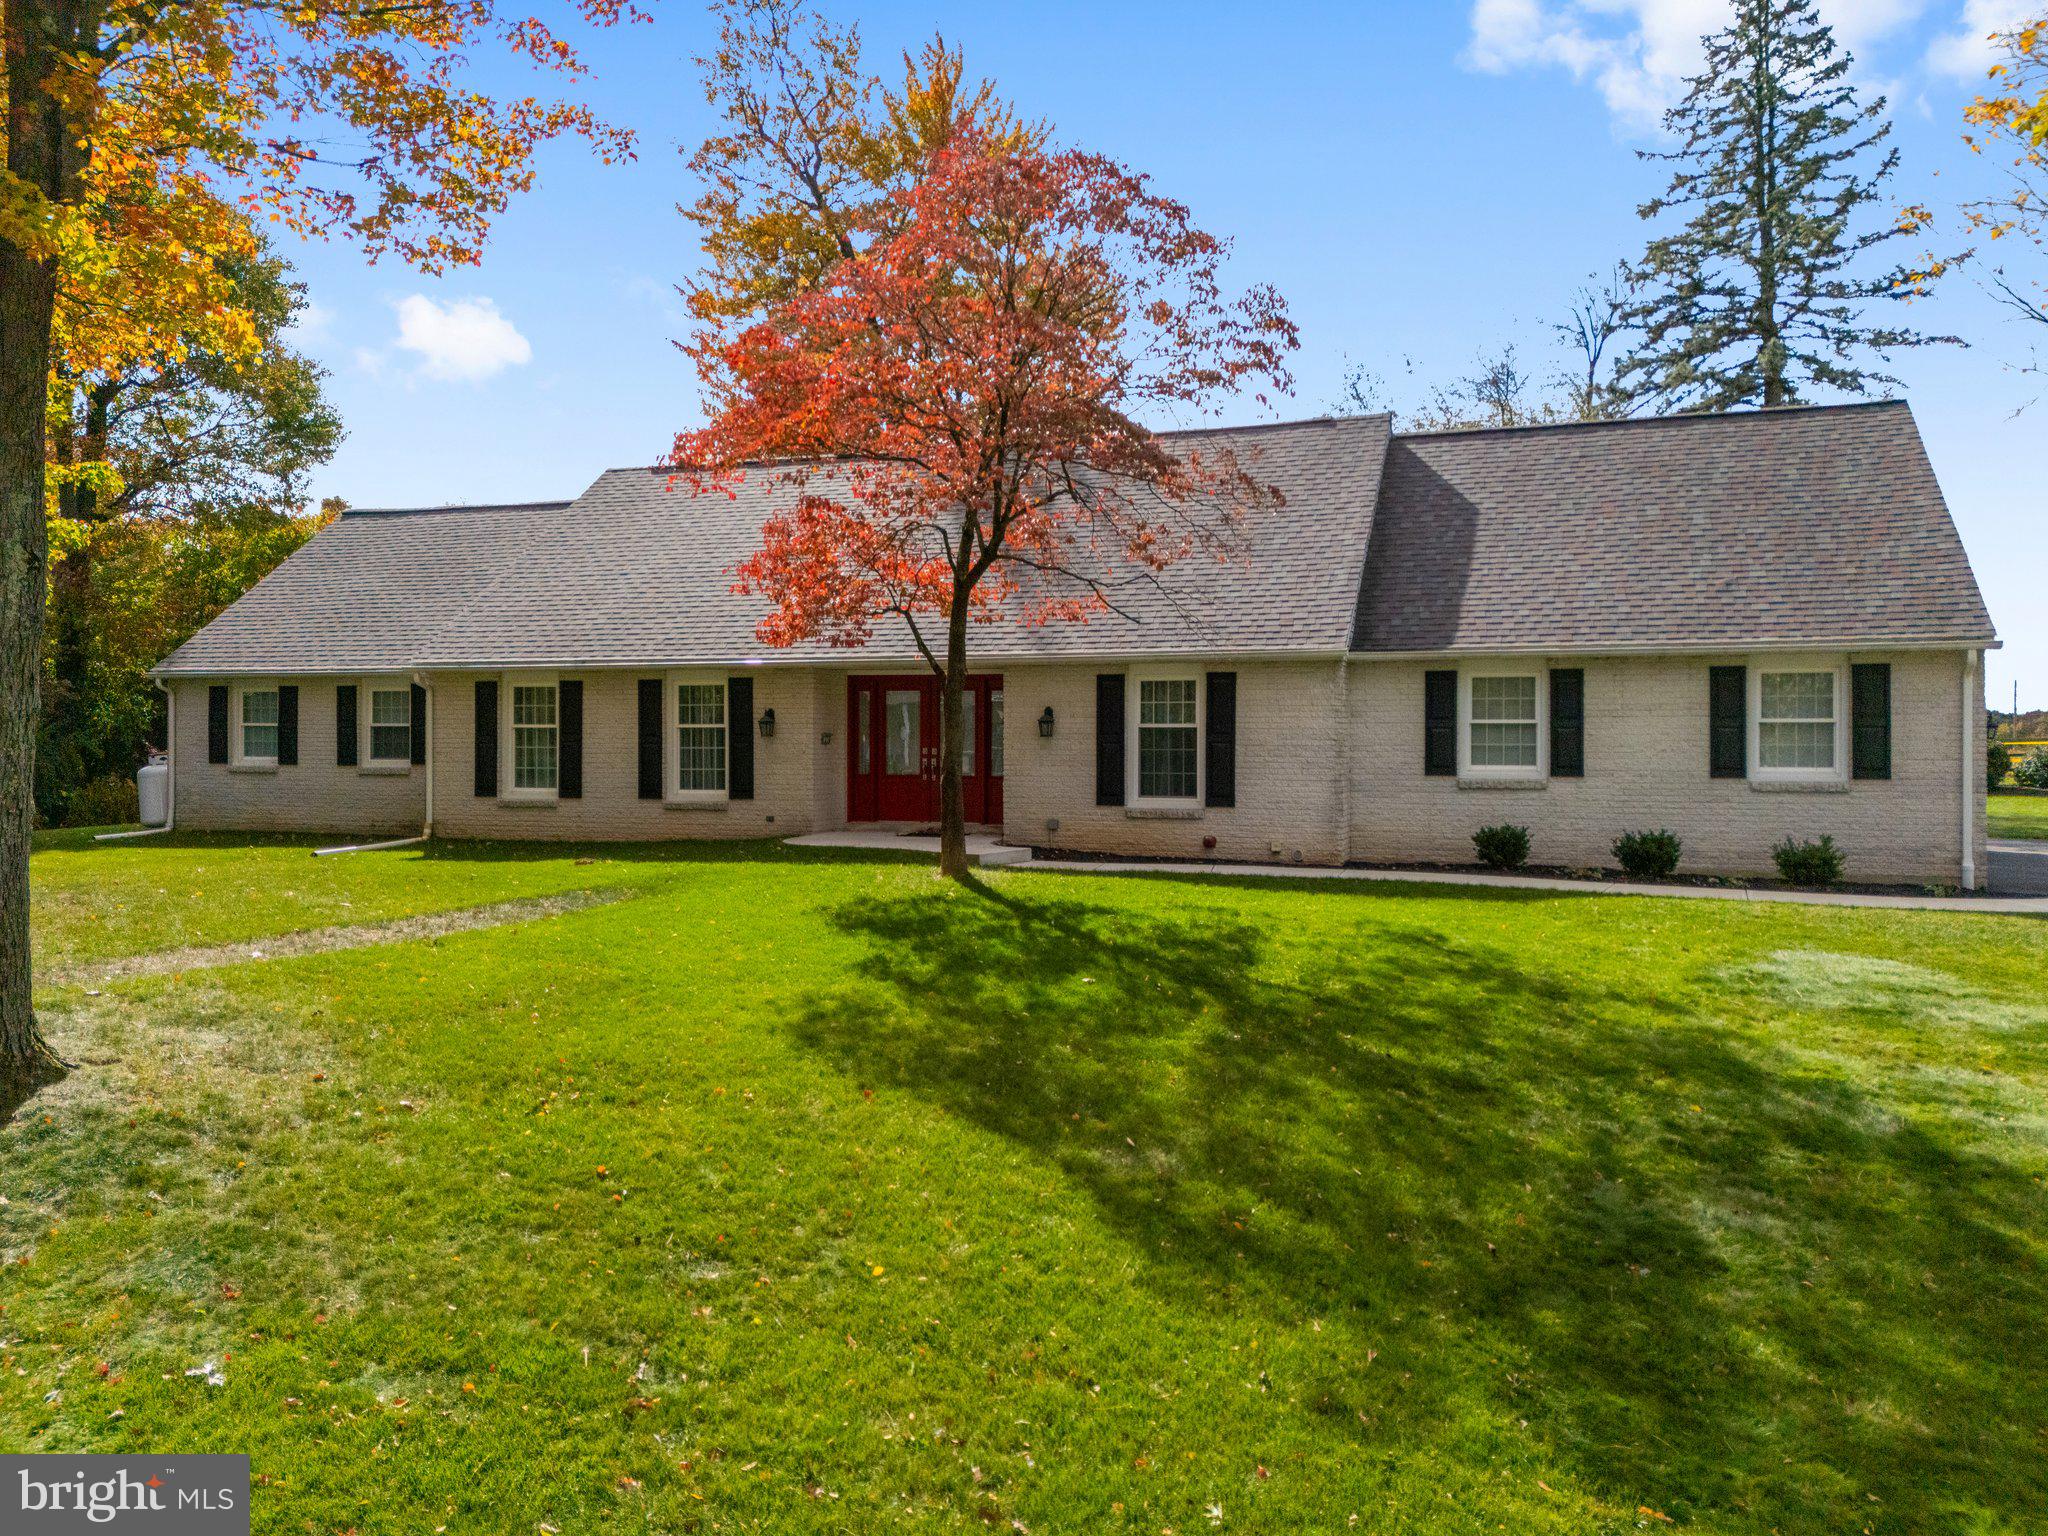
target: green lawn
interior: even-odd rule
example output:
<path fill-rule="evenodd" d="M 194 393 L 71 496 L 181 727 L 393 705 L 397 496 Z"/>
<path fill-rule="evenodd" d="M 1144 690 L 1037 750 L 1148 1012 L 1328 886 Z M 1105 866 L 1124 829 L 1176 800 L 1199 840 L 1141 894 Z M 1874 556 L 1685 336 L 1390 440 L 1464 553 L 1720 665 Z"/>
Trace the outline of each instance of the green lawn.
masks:
<path fill-rule="evenodd" d="M 1987 820 L 1989 835 L 1995 838 L 2021 838 L 2048 839 L 2048 792 L 2004 790 L 1991 795 L 1988 801 Z"/>
<path fill-rule="evenodd" d="M 40 935 L 65 965 L 589 887 L 623 898 L 565 915 L 431 940 L 43 990 L 46 1023 L 77 1069 L 0 1131 L 0 1449 L 248 1451 L 261 1532 L 779 1532 L 1638 1531 L 2020 1533 L 2048 1506 L 2048 1004 L 2048 926 L 2027 919 L 1343 884 L 1000 874 L 964 892 L 907 863 L 739 846 L 577 851 L 448 845 L 314 862 L 289 846 L 179 840 L 93 846 L 58 838 L 35 858 Z"/>

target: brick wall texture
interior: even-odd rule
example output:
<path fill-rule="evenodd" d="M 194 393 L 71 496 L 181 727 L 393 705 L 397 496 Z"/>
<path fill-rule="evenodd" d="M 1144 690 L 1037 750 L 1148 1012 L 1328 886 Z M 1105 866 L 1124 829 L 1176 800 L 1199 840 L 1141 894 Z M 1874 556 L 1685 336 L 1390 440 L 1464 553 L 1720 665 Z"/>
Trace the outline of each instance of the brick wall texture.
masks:
<path fill-rule="evenodd" d="M 1470 862 L 1472 831 L 1498 821 L 1529 826 L 1535 863 L 1610 866 L 1612 839 L 1626 829 L 1668 827 L 1684 840 L 1686 870 L 1767 874 L 1777 840 L 1831 834 L 1845 851 L 1851 880 L 1954 884 L 1961 879 L 1963 651 L 1876 651 L 1848 657 L 1892 664 L 1893 778 L 1822 790 L 1771 789 L 1708 776 L 1707 672 L 1720 656 L 1544 657 L 1539 664 L 1585 669 L 1585 775 L 1513 789 L 1423 774 L 1423 676 L 1436 661 L 1203 661 L 1189 670 L 1237 673 L 1237 805 L 1170 812 L 1096 805 L 1095 676 L 1122 663 L 1036 663 L 1003 668 L 1008 729 L 1004 835 L 1011 842 L 1106 854 L 1320 865 L 1389 861 Z M 846 668 L 772 665 L 752 668 L 755 716 L 774 708 L 776 735 L 755 740 L 756 798 L 707 810 L 638 799 L 636 671 L 579 672 L 585 691 L 583 798 L 535 804 L 473 794 L 473 672 L 434 674 L 435 831 L 451 837 L 598 839 L 782 837 L 845 824 Z M 177 683 L 176 794 L 178 824 L 195 829 L 287 830 L 390 835 L 416 831 L 426 815 L 424 768 L 393 773 L 335 766 L 333 679 L 300 679 L 300 764 L 263 773 L 207 763 L 205 680 Z M 1968 707 L 1980 767 L 1971 777 L 1976 873 L 1984 873 L 1981 679 Z M 1035 723 L 1049 706 L 1055 733 L 1041 738 Z"/>

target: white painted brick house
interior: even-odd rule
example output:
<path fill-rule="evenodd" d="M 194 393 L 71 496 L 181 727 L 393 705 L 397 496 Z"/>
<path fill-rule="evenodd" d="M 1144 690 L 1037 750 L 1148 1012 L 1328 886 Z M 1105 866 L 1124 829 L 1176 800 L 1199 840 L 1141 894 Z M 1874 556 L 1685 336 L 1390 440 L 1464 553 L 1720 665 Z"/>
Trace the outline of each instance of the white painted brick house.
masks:
<path fill-rule="evenodd" d="M 1984 867 L 1982 651 L 1997 640 L 1907 406 L 1891 403 L 1535 428 L 1396 435 L 1383 416 L 1236 430 L 1235 445 L 1286 504 L 1253 524 L 1243 560 L 1185 562 L 1088 623 L 977 626 L 966 786 L 970 816 L 1019 844 L 1101 853 L 1314 863 L 1469 859 L 1472 830 L 1502 820 L 1528 825 L 1540 864 L 1602 865 L 1621 830 L 1670 827 L 1694 871 L 1764 872 L 1781 837 L 1833 834 L 1856 880 L 1976 884 Z M 906 639 L 855 650 L 761 645 L 758 603 L 732 594 L 729 573 L 791 490 L 764 480 L 728 497 L 692 495 L 660 470 L 610 470 L 574 502 L 346 514 L 155 669 L 172 700 L 174 815 L 187 828 L 613 839 L 785 835 L 867 822 L 925 824 L 936 814 L 938 731 L 935 686 Z"/>

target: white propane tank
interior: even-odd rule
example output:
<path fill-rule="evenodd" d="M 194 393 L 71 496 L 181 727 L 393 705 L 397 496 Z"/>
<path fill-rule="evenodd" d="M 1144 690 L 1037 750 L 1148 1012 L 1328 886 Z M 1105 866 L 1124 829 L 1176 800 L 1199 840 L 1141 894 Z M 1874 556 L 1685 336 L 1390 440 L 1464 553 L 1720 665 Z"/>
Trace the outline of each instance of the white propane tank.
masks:
<path fill-rule="evenodd" d="M 140 820 L 145 826 L 161 826 L 167 821 L 169 773 L 168 765 L 160 760 L 150 762 L 137 771 L 137 780 Z"/>

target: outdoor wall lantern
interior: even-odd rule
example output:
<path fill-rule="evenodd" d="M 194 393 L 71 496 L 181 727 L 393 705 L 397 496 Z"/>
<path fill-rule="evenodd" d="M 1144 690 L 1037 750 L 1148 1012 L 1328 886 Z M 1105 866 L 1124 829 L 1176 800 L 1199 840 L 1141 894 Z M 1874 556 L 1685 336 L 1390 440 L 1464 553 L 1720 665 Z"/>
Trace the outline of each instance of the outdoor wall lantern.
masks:
<path fill-rule="evenodd" d="M 1037 723 L 1039 735 L 1043 738 L 1049 738 L 1054 735 L 1055 723 L 1054 711 L 1051 706 L 1047 706 L 1039 718 Z"/>
<path fill-rule="evenodd" d="M 760 733 L 763 738 L 768 738 L 774 736 L 775 726 L 775 710 L 771 707 L 764 711 L 760 719 L 759 726 Z"/>

